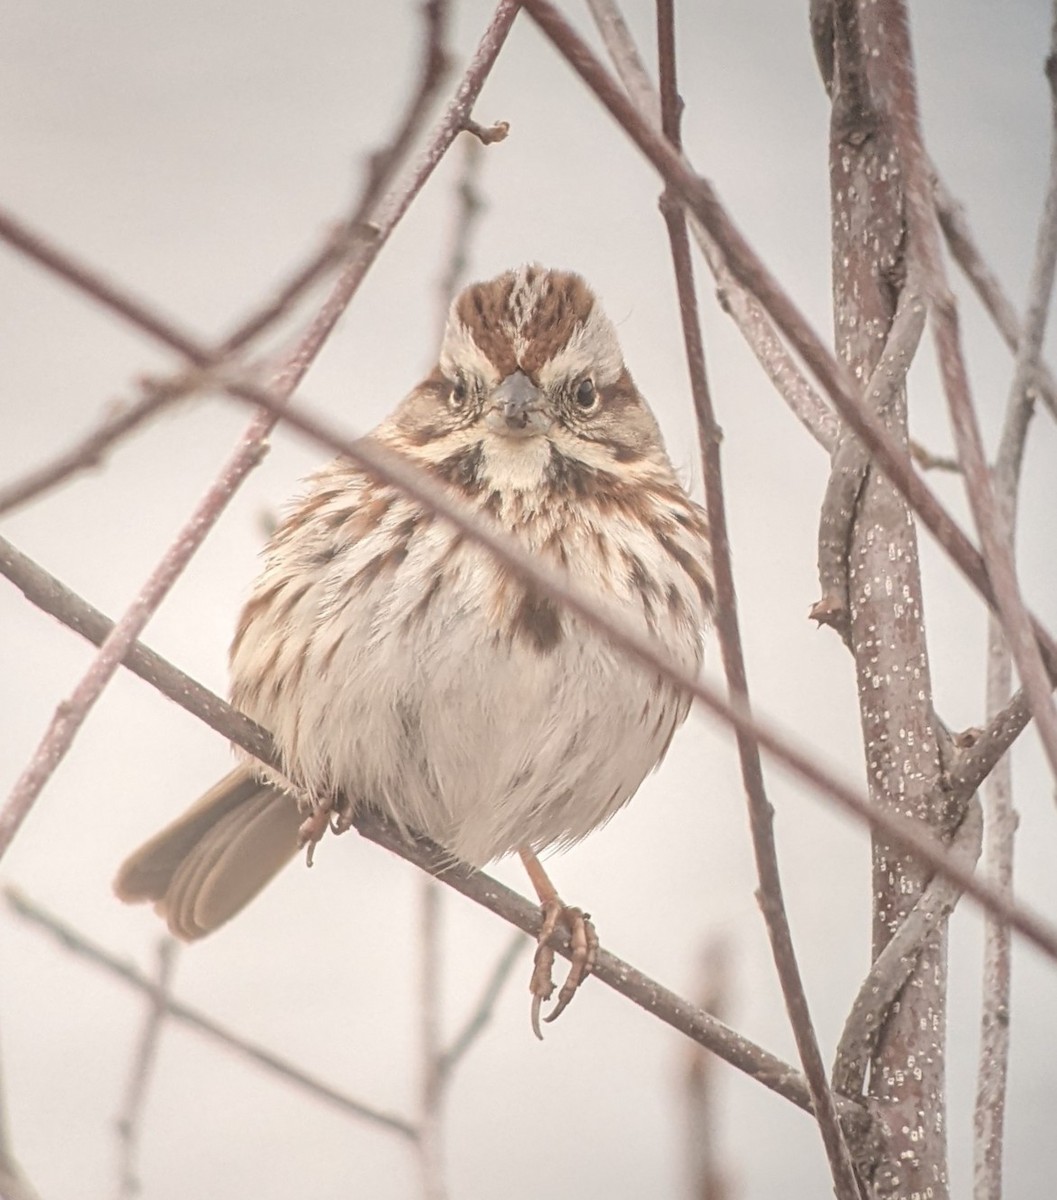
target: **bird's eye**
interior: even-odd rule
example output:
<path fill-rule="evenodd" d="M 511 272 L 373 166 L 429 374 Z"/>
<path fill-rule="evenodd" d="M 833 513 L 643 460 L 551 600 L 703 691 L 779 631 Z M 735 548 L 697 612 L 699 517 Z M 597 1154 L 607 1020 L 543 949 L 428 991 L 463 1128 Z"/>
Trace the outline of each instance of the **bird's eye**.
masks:
<path fill-rule="evenodd" d="M 454 382 L 448 398 L 448 403 L 451 410 L 455 412 L 459 412 L 465 407 L 468 395 L 468 386 L 465 378 L 459 377 Z"/>
<path fill-rule="evenodd" d="M 596 409 L 600 401 L 599 395 L 592 379 L 587 377 L 578 384 L 575 393 L 575 400 L 577 405 L 583 412 L 587 413 Z"/>

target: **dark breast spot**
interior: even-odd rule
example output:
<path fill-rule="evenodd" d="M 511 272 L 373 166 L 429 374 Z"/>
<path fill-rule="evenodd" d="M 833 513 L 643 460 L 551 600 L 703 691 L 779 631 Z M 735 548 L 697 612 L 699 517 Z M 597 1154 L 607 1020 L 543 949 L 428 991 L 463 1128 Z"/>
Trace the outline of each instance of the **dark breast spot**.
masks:
<path fill-rule="evenodd" d="M 476 442 L 455 452 L 438 462 L 433 469 L 434 473 L 446 482 L 452 484 L 468 494 L 475 494 L 481 490 L 482 485 L 480 476 L 483 459 L 483 448 L 481 442 Z"/>
<path fill-rule="evenodd" d="M 512 635 L 544 654 L 551 653 L 560 642 L 563 636 L 561 616 L 556 605 L 533 588 L 526 588 L 514 613 L 511 626 Z"/>

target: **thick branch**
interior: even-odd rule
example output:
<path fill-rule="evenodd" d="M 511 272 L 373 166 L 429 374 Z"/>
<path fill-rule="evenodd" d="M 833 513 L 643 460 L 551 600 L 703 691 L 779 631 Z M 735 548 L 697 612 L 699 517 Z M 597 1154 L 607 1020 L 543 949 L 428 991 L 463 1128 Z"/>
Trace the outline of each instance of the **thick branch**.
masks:
<path fill-rule="evenodd" d="M 1020 590 L 1010 544 L 1001 526 L 989 469 L 972 400 L 962 351 L 956 303 L 947 283 L 934 212 L 929 165 L 921 138 L 907 11 L 903 0 L 879 0 L 878 7 L 885 25 L 891 68 L 891 89 L 884 98 L 906 182 L 907 221 L 914 253 L 918 256 L 931 303 L 931 326 L 959 458 L 963 468 L 967 495 L 979 535 L 999 617 L 1012 656 L 1029 699 L 1052 771 L 1057 776 L 1057 716 L 1047 671 Z"/>
<path fill-rule="evenodd" d="M 993 606 L 994 597 L 983 559 L 916 471 L 908 453 L 863 404 L 848 370 L 840 365 L 733 224 L 708 181 L 694 173 L 640 115 L 582 39 L 548 0 L 524 0 L 523 6 L 652 163 L 722 247 L 732 271 L 742 284 L 754 292 L 772 319 L 824 387 L 842 417 L 868 446 L 877 464 L 909 502 L 975 589 Z M 1032 625 L 1051 672 L 1057 677 L 1057 641 L 1036 619 Z"/>

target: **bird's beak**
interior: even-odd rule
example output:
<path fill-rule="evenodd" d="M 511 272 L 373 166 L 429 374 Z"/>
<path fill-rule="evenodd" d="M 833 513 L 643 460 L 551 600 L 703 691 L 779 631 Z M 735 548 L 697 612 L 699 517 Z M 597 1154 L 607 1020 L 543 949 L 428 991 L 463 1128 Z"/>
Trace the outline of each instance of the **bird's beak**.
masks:
<path fill-rule="evenodd" d="M 487 419 L 489 426 L 496 432 L 509 437 L 527 437 L 543 432 L 550 424 L 543 409 L 539 390 L 523 372 L 515 371 L 501 382 L 492 393 Z"/>

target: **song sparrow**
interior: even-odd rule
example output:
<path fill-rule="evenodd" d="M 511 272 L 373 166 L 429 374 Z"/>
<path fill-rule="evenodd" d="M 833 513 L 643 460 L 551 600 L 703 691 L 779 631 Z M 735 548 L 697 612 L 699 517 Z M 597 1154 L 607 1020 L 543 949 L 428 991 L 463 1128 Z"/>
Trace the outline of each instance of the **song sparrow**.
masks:
<path fill-rule="evenodd" d="M 612 647 L 605 637 L 522 581 L 449 523 L 341 457 L 319 471 L 273 535 L 231 648 L 232 702 L 272 732 L 283 763 L 282 777 L 249 759 L 124 863 L 115 884 L 125 901 L 153 900 L 174 934 L 189 940 L 204 935 L 235 915 L 296 851 L 304 831 L 303 812 L 373 806 L 475 866 L 517 850 L 527 864 L 546 916 L 532 982 L 535 1028 L 541 1001 L 552 995 L 550 936 L 559 920 L 569 926 L 577 954 L 553 1018 L 591 966 L 597 941 L 584 915 L 561 904 L 534 854 L 576 841 L 615 814 L 659 762 L 689 707 L 686 695 Z M 574 274 L 527 266 L 465 289 L 452 304 L 438 364 L 371 436 L 441 480 L 467 508 L 483 514 L 652 636 L 682 668 L 697 670 L 713 596 L 705 514 L 677 482 L 652 414 L 624 365 L 615 330 L 584 281 Z"/>

